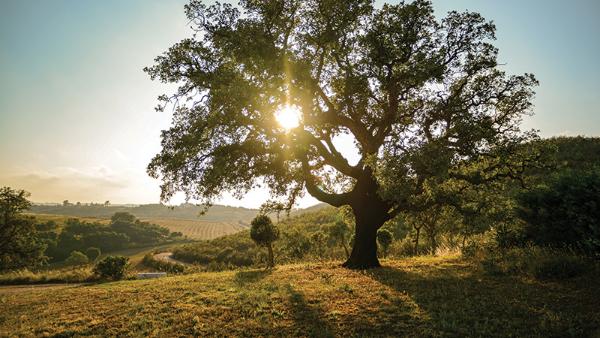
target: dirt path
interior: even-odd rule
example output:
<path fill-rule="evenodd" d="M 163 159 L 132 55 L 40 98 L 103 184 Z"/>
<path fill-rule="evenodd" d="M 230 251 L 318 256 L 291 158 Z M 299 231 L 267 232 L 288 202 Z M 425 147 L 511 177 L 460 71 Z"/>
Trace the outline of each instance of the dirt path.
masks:
<path fill-rule="evenodd" d="M 157 260 L 166 262 L 170 263 L 179 264 L 186 266 L 189 266 L 190 264 L 185 262 L 179 261 L 172 257 L 172 252 L 163 252 L 154 255 L 154 259 Z"/>

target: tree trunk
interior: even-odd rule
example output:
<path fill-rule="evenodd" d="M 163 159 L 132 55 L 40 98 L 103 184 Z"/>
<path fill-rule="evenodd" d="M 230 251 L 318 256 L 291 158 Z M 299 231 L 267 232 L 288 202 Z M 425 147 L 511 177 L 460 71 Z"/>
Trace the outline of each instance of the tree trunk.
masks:
<path fill-rule="evenodd" d="M 420 231 L 421 227 L 416 228 L 415 226 L 416 231 L 415 246 L 415 251 L 414 249 L 415 255 L 418 255 L 419 249 L 419 243 Z"/>
<path fill-rule="evenodd" d="M 273 266 L 274 268 L 274 256 L 272 247 L 272 243 L 269 243 L 267 247 L 268 249 L 268 267 L 272 268 Z"/>
<path fill-rule="evenodd" d="M 367 269 L 381 266 L 377 256 L 377 245 L 376 236 L 378 230 L 389 218 L 385 205 L 378 199 L 371 199 L 360 206 L 353 206 L 353 210 L 356 222 L 354 246 L 347 260 L 342 266 L 352 269 Z"/>

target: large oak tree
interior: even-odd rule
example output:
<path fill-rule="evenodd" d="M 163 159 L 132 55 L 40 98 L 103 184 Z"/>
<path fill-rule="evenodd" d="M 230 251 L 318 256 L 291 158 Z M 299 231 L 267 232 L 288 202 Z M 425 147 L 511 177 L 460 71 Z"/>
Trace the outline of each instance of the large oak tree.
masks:
<path fill-rule="evenodd" d="M 162 96 L 159 108 L 174 107 L 173 126 L 162 133 L 162 151 L 153 159 L 148 168 L 151 175 L 162 179 L 162 198 L 166 200 L 178 191 L 208 204 L 225 191 L 233 191 L 239 196 L 260 184 L 268 187 L 275 199 L 288 201 L 288 208 L 305 191 L 320 200 L 336 207 L 350 205 L 356 220 L 355 244 L 345 266 L 352 268 L 378 267 L 376 233 L 384 223 L 403 211 L 424 209 L 448 196 L 497 179 L 517 177 L 528 162 L 517 150 L 535 134 L 519 130 L 521 118 L 530 112 L 535 79 L 532 75 L 508 76 L 497 61 L 497 50 L 491 43 L 495 37 L 495 26 L 475 12 L 450 12 L 442 21 L 435 18 L 431 2 L 421 0 L 376 8 L 369 0 L 275 0 L 269 1 L 241 0 L 238 6 L 220 4 L 209 6 L 193 0 L 184 8 L 195 33 L 156 58 L 154 66 L 145 69 L 152 78 L 179 86 L 173 94 Z M 285 107 L 297 107 L 301 112 L 301 124 L 287 130 L 277 123 L 274 115 Z M 352 135 L 360 160 L 351 162 L 336 148 L 338 136 Z"/>

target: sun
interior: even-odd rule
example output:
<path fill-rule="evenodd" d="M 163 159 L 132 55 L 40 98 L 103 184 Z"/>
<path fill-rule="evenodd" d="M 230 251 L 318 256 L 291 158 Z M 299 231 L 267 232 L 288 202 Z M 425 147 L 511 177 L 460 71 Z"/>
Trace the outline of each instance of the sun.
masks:
<path fill-rule="evenodd" d="M 300 125 L 301 115 L 300 109 L 296 106 L 292 105 L 286 105 L 275 112 L 275 117 L 279 125 L 288 131 L 297 127 Z"/>

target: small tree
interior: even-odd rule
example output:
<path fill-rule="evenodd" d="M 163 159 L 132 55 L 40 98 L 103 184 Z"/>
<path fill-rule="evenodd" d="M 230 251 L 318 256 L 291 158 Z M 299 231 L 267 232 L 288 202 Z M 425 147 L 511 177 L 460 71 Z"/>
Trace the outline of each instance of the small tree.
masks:
<path fill-rule="evenodd" d="M 268 267 L 274 267 L 274 257 L 273 252 L 272 243 L 279 238 L 279 232 L 278 228 L 274 225 L 269 217 L 265 215 L 258 215 L 252 220 L 251 224 L 251 228 L 250 235 L 252 239 L 257 245 L 266 247 L 268 250 Z"/>
<path fill-rule="evenodd" d="M 88 256 L 79 251 L 72 251 L 69 257 L 65 260 L 66 264 L 71 265 L 80 265 L 87 264 L 89 261 Z"/>
<path fill-rule="evenodd" d="M 109 278 L 115 280 L 122 279 L 126 272 L 128 266 L 129 258 L 121 256 L 108 256 L 103 259 L 99 261 L 96 265 L 93 272 L 102 278 Z"/>
<path fill-rule="evenodd" d="M 89 247 L 86 251 L 86 255 L 89 259 L 89 260 L 93 262 L 101 255 L 101 251 L 99 248 L 93 247 Z"/>
<path fill-rule="evenodd" d="M 377 240 L 380 246 L 382 247 L 383 251 L 384 257 L 387 256 L 388 250 L 393 240 L 393 236 L 392 234 L 389 230 L 385 229 L 380 229 L 377 233 Z"/>

